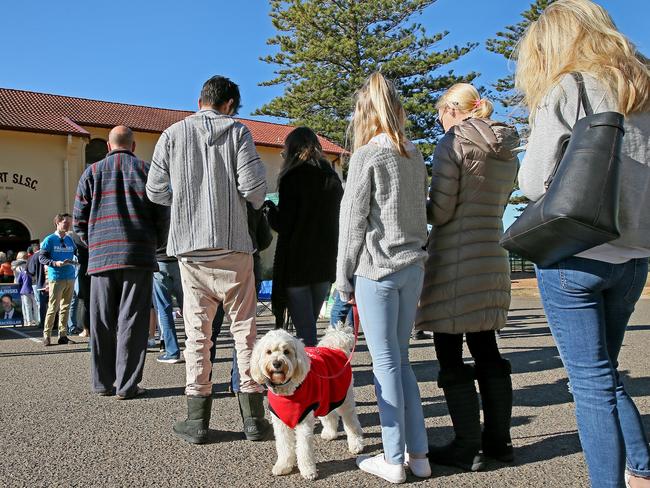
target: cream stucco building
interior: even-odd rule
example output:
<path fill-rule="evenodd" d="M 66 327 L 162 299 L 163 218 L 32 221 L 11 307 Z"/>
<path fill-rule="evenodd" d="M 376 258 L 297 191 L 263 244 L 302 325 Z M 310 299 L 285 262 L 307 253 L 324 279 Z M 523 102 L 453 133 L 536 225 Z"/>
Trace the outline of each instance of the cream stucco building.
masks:
<path fill-rule="evenodd" d="M 111 127 L 122 124 L 130 127 L 135 131 L 137 157 L 150 161 L 160 133 L 170 125 L 188 116 L 190 112 L 132 105 L 0 88 L 0 250 L 24 250 L 31 241 L 39 240 L 53 231 L 52 217 L 58 212 L 72 212 L 77 182 L 87 165 L 102 158 L 106 153 L 106 140 Z M 259 153 L 266 166 L 269 192 L 276 192 L 276 180 L 283 161 L 280 155 L 284 138 L 292 130 L 291 126 L 251 120 L 240 119 L 251 131 Z M 336 166 L 345 150 L 322 138 L 322 145 L 327 157 Z"/>

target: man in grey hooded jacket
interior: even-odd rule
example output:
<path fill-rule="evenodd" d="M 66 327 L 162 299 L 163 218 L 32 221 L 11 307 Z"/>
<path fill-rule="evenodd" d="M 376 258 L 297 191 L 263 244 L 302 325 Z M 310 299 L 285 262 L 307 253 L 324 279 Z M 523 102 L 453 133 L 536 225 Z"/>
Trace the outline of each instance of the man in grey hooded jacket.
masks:
<path fill-rule="evenodd" d="M 256 149 L 249 129 L 233 117 L 240 105 L 239 87 L 226 77 L 214 76 L 204 83 L 201 93 L 198 112 L 173 125 L 163 132 L 155 148 L 147 183 L 147 196 L 155 203 L 171 206 L 171 218 L 167 254 L 178 256 L 184 297 L 184 317 L 186 338 L 186 392 L 188 407 L 188 418 L 174 424 L 174 433 L 191 443 L 205 443 L 208 439 L 208 428 L 211 410 L 211 328 L 214 314 L 221 303 L 230 316 L 241 382 L 239 400 L 246 437 L 250 440 L 266 440 L 273 430 L 264 417 L 262 388 L 250 378 L 250 363 L 252 348 L 256 338 L 256 298 L 252 255 L 255 250 L 248 232 L 246 202 L 259 209 L 266 193 L 265 169 Z"/>

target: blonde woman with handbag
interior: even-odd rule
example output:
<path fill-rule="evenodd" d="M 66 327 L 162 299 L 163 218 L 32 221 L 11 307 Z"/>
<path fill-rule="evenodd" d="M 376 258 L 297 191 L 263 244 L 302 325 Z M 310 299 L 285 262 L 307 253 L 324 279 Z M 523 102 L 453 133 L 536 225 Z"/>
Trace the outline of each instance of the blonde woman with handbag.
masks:
<path fill-rule="evenodd" d="M 589 0 L 556 0 L 527 30 L 518 51 L 516 85 L 524 96 L 524 104 L 530 111 L 532 129 L 519 176 L 520 187 L 524 195 L 536 202 L 545 192 L 545 184 L 562 153 L 563 142 L 571 133 L 577 115 L 584 118 L 584 109 L 579 110 L 579 83 L 583 84 L 593 113 L 612 111 L 625 115 L 625 133 L 621 148 L 619 218 L 620 238 L 547 266 L 536 267 L 540 292 L 548 321 L 572 387 L 579 434 L 593 487 L 622 487 L 626 470 L 631 488 L 650 487 L 650 452 L 641 417 L 618 372 L 618 358 L 627 325 L 646 282 L 650 252 L 650 137 L 650 74 L 646 60 L 616 28 L 606 10 Z"/>

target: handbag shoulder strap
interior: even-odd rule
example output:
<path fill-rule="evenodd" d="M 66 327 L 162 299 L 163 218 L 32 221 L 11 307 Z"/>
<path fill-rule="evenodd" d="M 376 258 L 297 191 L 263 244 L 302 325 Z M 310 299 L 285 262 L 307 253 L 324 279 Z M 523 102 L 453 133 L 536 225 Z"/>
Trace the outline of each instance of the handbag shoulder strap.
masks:
<path fill-rule="evenodd" d="M 576 113 L 576 117 L 574 127 L 580 118 L 581 112 L 581 108 L 583 108 L 586 116 L 593 115 L 593 110 L 588 98 L 584 84 L 584 79 L 581 73 L 577 72 L 570 73 L 576 82 L 578 88 L 579 96 Z M 562 157 L 557 160 L 552 172 L 544 183 L 544 187 L 548 189 L 558 170 Z M 569 140 L 568 136 L 563 142 L 562 155 L 563 155 Z"/>
<path fill-rule="evenodd" d="M 588 116 L 593 114 L 593 110 L 587 95 L 584 83 L 584 79 L 581 73 L 577 72 L 572 72 L 571 74 L 575 81 L 577 85 L 579 93 L 579 97 L 576 115 L 576 124 L 580 117 L 580 110 L 582 106 L 586 115 Z"/>

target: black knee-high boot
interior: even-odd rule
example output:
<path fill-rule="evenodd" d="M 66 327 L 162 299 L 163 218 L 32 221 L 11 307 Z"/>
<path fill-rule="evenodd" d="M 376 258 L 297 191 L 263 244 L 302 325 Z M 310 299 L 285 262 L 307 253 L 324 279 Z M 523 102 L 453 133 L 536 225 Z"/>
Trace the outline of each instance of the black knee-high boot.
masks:
<path fill-rule="evenodd" d="M 476 367 L 476 373 L 482 402 L 484 417 L 484 427 L 482 437 L 483 451 L 485 455 L 503 462 L 512 462 L 514 458 L 510 432 L 513 397 L 511 377 L 511 367 L 509 361 L 503 359 L 497 362 L 483 363 Z"/>
<path fill-rule="evenodd" d="M 438 386 L 443 390 L 454 429 L 455 438 L 450 444 L 440 447 L 429 446 L 429 457 L 430 461 L 441 465 L 456 466 L 468 471 L 478 471 L 484 468 L 484 462 L 481 447 L 481 435 L 479 403 L 474 380 L 474 368 L 468 364 L 462 367 L 452 368 L 440 371 L 438 378 Z"/>

